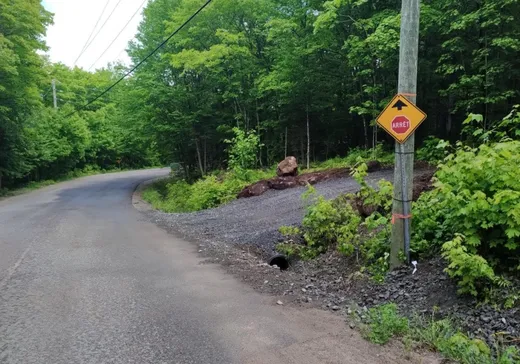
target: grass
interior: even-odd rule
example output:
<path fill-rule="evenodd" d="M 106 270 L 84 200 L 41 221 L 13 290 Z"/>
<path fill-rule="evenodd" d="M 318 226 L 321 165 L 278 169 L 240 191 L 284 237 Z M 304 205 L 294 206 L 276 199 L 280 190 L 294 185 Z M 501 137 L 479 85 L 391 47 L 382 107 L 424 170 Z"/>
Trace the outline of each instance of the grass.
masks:
<path fill-rule="evenodd" d="M 436 320 L 432 317 L 426 320 L 421 317 L 409 319 L 400 315 L 395 304 L 386 304 L 369 309 L 368 316 L 368 324 L 364 329 L 365 337 L 372 342 L 382 345 L 387 343 L 392 337 L 400 337 L 409 346 L 423 347 L 440 353 L 447 358 L 465 364 L 511 364 L 520 362 L 520 350 L 514 346 L 506 346 L 498 342 L 492 349 L 482 340 L 475 338 L 470 338 L 455 327 L 450 319 Z"/>
<path fill-rule="evenodd" d="M 338 168 L 351 168 L 361 161 L 367 162 L 373 160 L 379 161 L 382 165 L 392 165 L 394 162 L 394 154 L 390 152 L 384 151 L 381 145 L 379 145 L 374 149 L 358 149 L 358 148 L 351 150 L 347 156 L 343 157 L 337 157 L 320 162 L 311 163 L 310 168 L 303 171 L 306 172 L 313 172 L 327 169 Z"/>

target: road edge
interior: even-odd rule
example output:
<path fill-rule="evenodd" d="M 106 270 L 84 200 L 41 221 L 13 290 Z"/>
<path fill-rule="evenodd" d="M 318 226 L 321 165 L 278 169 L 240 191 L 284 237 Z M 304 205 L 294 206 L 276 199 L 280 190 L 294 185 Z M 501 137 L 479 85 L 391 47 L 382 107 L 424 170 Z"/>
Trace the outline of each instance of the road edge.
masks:
<path fill-rule="evenodd" d="M 142 198 L 142 193 L 146 187 L 152 184 L 161 180 L 169 178 L 169 176 L 159 176 L 161 177 L 156 177 L 142 182 L 137 185 L 132 193 L 132 206 L 137 210 L 141 212 L 146 212 L 156 210 L 153 206 Z"/>

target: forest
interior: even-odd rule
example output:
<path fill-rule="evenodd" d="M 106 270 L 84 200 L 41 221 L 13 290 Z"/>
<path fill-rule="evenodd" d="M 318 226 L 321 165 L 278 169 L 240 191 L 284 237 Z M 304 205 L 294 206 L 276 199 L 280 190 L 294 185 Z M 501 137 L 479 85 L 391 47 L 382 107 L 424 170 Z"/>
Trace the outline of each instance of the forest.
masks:
<path fill-rule="evenodd" d="M 295 155 L 302 164 L 346 155 L 354 148 L 370 149 L 381 143 L 384 149 L 391 147 L 393 141 L 373 124 L 375 118 L 396 91 L 399 40 L 400 0 L 215 0 L 182 31 L 124 81 L 94 103 L 83 107 L 128 70 L 126 65 L 113 64 L 93 72 L 52 63 L 42 54 L 46 49 L 44 35 L 53 18 L 37 0 L 0 0 L 0 178 L 3 188 L 55 177 L 80 169 L 136 168 L 153 165 L 179 163 L 188 180 L 228 166 L 225 140 L 233 137 L 233 128 L 257 134 L 260 144 L 256 159 L 257 167 L 271 166 L 287 155 Z M 417 133 L 418 146 L 429 136 L 454 141 L 464 138 L 463 123 L 469 113 L 482 115 L 481 130 L 490 130 L 519 103 L 520 27 L 514 15 L 520 13 L 520 2 L 516 0 L 424 0 L 421 9 L 418 104 L 429 116 Z M 135 65 L 203 4 L 203 0 L 150 0 L 137 33 L 127 50 Z M 54 78 L 57 90 L 57 109 L 53 105 L 51 83 Z"/>

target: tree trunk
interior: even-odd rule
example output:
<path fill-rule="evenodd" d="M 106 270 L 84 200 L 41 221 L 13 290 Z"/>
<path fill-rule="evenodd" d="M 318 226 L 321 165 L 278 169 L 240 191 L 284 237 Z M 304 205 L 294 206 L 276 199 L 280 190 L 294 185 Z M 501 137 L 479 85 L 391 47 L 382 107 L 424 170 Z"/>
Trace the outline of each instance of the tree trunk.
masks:
<path fill-rule="evenodd" d="M 259 141 L 261 141 L 261 140 L 260 119 L 258 109 L 258 103 L 256 100 L 256 112 L 257 126 L 257 130 Z M 258 158 L 260 166 L 261 167 L 263 167 L 262 156 L 262 147 L 260 144 L 259 149 L 259 154 Z"/>
<path fill-rule="evenodd" d="M 202 163 L 201 155 L 199 145 L 198 139 L 195 140 L 196 145 L 196 149 L 198 160 L 199 168 L 202 176 L 204 176 L 205 175 Z"/>
<path fill-rule="evenodd" d="M 308 170 L 310 167 L 310 127 L 309 112 L 308 107 L 307 105 L 306 112 L 306 119 L 307 139 L 307 155 L 306 166 Z"/>
<path fill-rule="evenodd" d="M 300 141 L 300 163 L 303 165 L 305 157 L 304 142 L 304 135 L 302 131 Z"/>
<path fill-rule="evenodd" d="M 368 148 L 368 129 L 366 119 L 364 114 L 362 117 L 363 121 L 364 139 L 364 149 L 367 150 Z"/>
<path fill-rule="evenodd" d="M 204 174 L 208 173 L 207 172 L 207 138 L 204 138 Z"/>
<path fill-rule="evenodd" d="M 284 158 L 288 157 L 287 156 L 288 144 L 288 129 L 286 126 L 285 131 L 285 153 Z"/>

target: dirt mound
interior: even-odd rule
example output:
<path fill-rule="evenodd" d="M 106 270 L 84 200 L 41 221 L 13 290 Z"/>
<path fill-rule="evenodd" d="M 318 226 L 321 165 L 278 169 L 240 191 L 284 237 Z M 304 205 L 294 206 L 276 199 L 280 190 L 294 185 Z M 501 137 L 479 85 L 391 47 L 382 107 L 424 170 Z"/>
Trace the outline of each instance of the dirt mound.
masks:
<path fill-rule="evenodd" d="M 306 173 L 296 176 L 279 176 L 269 179 L 260 181 L 245 187 L 237 196 L 238 199 L 261 195 L 269 189 L 279 190 L 283 190 L 300 186 L 313 185 L 325 181 L 348 177 L 352 169 L 348 168 L 334 168 L 321 171 Z M 383 169 L 383 165 L 377 161 L 371 161 L 367 163 L 369 173 Z"/>
<path fill-rule="evenodd" d="M 434 188 L 432 179 L 436 171 L 435 169 L 428 169 L 423 173 L 414 177 L 413 184 L 413 201 L 415 201 L 419 198 L 422 193 L 432 190 Z"/>

